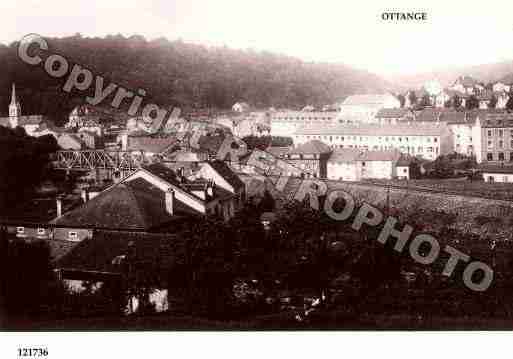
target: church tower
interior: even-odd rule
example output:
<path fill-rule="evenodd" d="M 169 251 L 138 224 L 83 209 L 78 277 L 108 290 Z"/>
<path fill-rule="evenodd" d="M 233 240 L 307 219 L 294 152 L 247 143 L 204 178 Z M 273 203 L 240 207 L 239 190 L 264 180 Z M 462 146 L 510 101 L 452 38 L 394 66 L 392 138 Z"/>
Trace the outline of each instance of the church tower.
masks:
<path fill-rule="evenodd" d="M 15 85 L 14 82 L 12 86 L 11 101 L 9 107 L 9 115 L 12 129 L 18 126 L 18 119 L 21 115 L 21 107 L 20 103 L 17 99 L 16 96 Z"/>

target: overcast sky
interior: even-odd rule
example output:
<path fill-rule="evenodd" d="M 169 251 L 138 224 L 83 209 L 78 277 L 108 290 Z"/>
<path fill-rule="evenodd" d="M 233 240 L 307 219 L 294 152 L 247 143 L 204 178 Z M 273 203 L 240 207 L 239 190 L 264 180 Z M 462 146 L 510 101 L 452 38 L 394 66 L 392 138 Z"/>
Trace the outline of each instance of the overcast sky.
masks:
<path fill-rule="evenodd" d="M 120 33 L 127 36 L 139 33 L 149 39 L 164 37 L 209 45 L 225 45 L 236 48 L 273 51 L 312 61 L 341 62 L 384 75 L 427 71 L 441 66 L 481 64 L 513 59 L 513 2 L 509 0 L 472 1 L 468 0 L 387 0 L 383 1 L 359 0 L 217 0 L 213 1 L 197 0 L 107 0 L 101 1 L 3 0 L 0 4 L 0 42 L 7 43 L 17 40 L 27 33 L 36 33 L 46 36 L 68 36 L 78 32 L 85 36 L 102 36 Z M 428 12 L 428 21 L 402 23 L 381 21 L 381 14 L 384 10 L 423 11 Z"/>

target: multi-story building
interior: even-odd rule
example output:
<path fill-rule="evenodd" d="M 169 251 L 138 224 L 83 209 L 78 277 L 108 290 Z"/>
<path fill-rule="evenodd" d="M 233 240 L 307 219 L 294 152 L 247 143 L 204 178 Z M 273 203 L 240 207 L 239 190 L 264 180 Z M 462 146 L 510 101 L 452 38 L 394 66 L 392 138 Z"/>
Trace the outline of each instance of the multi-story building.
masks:
<path fill-rule="evenodd" d="M 400 101 L 394 96 L 390 94 L 370 94 L 366 95 L 355 95 L 347 97 L 339 107 L 340 112 L 338 113 L 337 122 L 342 123 L 375 123 L 377 113 L 382 109 L 400 108 L 401 106 Z"/>
<path fill-rule="evenodd" d="M 453 139 L 452 134 L 447 124 L 441 122 L 429 124 L 367 125 L 349 125 L 315 126 L 305 127 L 297 130 L 293 138 L 295 146 L 313 140 L 320 140 L 332 148 L 356 148 L 364 150 L 390 150 L 397 149 L 402 153 L 434 160 L 439 156 L 453 152 Z"/>
<path fill-rule="evenodd" d="M 305 125 L 318 124 L 326 125 L 334 123 L 337 112 L 325 112 L 303 111 L 280 111 L 271 113 L 271 136 L 279 136 L 292 137 L 297 130 Z"/>
<path fill-rule="evenodd" d="M 284 157 L 286 161 L 287 161 L 297 168 L 298 168 L 306 174 L 319 178 L 327 178 L 327 162 L 331 154 L 332 149 L 324 143 L 318 140 L 310 140 L 290 150 Z"/>
<path fill-rule="evenodd" d="M 478 116 L 472 130 L 472 136 L 475 140 L 476 146 L 475 153 L 477 162 L 482 163 L 501 164 L 507 162 L 513 162 L 513 114 L 504 113 L 500 114 L 487 114 Z"/>

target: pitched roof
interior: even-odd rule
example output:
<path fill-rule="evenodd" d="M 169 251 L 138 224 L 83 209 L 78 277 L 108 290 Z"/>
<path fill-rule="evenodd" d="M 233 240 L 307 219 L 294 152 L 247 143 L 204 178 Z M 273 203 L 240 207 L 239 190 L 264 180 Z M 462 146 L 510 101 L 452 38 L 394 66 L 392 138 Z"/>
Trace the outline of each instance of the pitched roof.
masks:
<path fill-rule="evenodd" d="M 460 76 L 456 81 L 455 83 L 459 83 L 463 85 L 465 87 L 472 87 L 478 84 L 478 81 L 471 77 L 467 75 L 463 75 L 465 76 Z"/>
<path fill-rule="evenodd" d="M 398 161 L 402 154 L 397 150 L 383 151 L 376 151 L 372 150 L 368 151 L 364 151 L 357 149 L 353 149 L 350 148 L 346 149 L 336 149 L 332 154 L 328 162 L 345 163 L 359 161 Z"/>
<path fill-rule="evenodd" d="M 227 164 L 223 161 L 217 160 L 213 160 L 215 161 L 206 162 L 218 173 L 235 189 L 239 189 L 244 188 L 244 184 L 241 180 Z"/>
<path fill-rule="evenodd" d="M 173 136 L 160 137 L 152 136 L 148 136 L 147 134 L 144 136 L 128 136 L 128 151 L 143 151 L 158 154 L 164 152 L 168 148 L 178 143 L 178 140 Z"/>
<path fill-rule="evenodd" d="M 20 126 L 31 125 L 37 125 L 44 121 L 45 117 L 42 115 L 29 115 L 27 116 L 20 116 L 17 118 L 19 127 Z"/>
<path fill-rule="evenodd" d="M 0 126 L 7 127 L 11 127 L 11 125 L 10 118 L 8 117 L 0 117 Z"/>
<path fill-rule="evenodd" d="M 395 96 L 388 94 L 362 94 L 360 95 L 353 95 L 348 97 L 343 101 L 342 105 L 382 105 Z"/>
<path fill-rule="evenodd" d="M 160 178 L 166 181 L 171 184 L 177 185 L 178 186 L 180 185 L 180 181 L 176 173 L 171 169 L 160 163 L 156 163 L 141 167 L 143 168 L 143 169 Z"/>
<path fill-rule="evenodd" d="M 405 108 L 397 108 L 391 109 L 383 108 L 379 110 L 375 116 L 377 118 L 399 118 L 409 116 L 413 117 L 413 115 L 411 111 Z"/>
<path fill-rule="evenodd" d="M 401 156 L 401 153 L 397 150 L 390 150 L 388 151 L 366 151 L 362 152 L 358 158 L 359 161 L 398 161 Z"/>
<path fill-rule="evenodd" d="M 166 210 L 165 195 L 162 191 L 143 179 L 139 178 L 131 181 L 117 184 L 101 193 L 81 206 L 55 219 L 51 223 L 73 227 L 92 227 L 108 229 L 114 229 L 149 230 L 185 216 L 196 214 L 194 210 L 179 201 L 174 202 L 175 215 L 170 215 Z"/>
<path fill-rule="evenodd" d="M 321 154 L 330 153 L 333 151 L 332 150 L 329 146 L 318 140 L 312 140 L 307 142 L 289 150 L 288 154 Z"/>
<path fill-rule="evenodd" d="M 328 161 L 334 163 L 341 163 L 354 162 L 359 156 L 361 152 L 361 150 L 352 148 L 345 148 L 343 149 L 335 149 L 332 153 Z"/>

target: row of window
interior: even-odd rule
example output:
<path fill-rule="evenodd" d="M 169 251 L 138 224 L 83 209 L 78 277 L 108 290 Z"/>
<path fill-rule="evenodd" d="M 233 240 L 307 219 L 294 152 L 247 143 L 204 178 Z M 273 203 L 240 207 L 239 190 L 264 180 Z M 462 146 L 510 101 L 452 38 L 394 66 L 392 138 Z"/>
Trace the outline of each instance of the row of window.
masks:
<path fill-rule="evenodd" d="M 503 152 L 499 152 L 496 157 L 494 154 L 495 153 L 487 153 L 487 161 L 495 161 L 493 160 L 501 161 L 505 161 L 506 159 L 506 154 Z M 513 162 L 513 152 L 511 152 L 510 151 L 508 160 L 511 162 Z"/>
<path fill-rule="evenodd" d="M 333 140 L 337 140 L 344 141 L 346 140 L 351 141 L 349 140 L 357 141 L 355 140 L 364 141 L 368 141 L 370 137 L 362 136 L 338 136 L 326 135 L 322 136 L 318 135 L 307 135 L 306 138 L 307 140 L 314 139 L 321 139 L 333 142 Z M 413 141 L 425 139 L 427 143 L 432 142 L 437 143 L 439 138 L 435 137 L 431 138 L 432 137 L 410 137 L 412 138 L 406 137 L 397 137 L 397 141 L 402 142 L 404 141 L 407 142 L 411 139 Z M 396 137 L 392 136 L 393 137 L 385 137 L 379 136 L 377 141 L 381 141 L 384 139 L 385 142 L 391 141 L 392 142 L 396 141 Z M 300 138 L 297 135 L 296 138 Z"/>
<path fill-rule="evenodd" d="M 27 235 L 25 227 L 19 226 L 16 228 L 16 232 L 18 236 L 23 236 Z M 69 231 L 68 234 L 68 239 L 71 240 L 77 240 L 78 238 L 78 233 L 75 231 Z M 37 228 L 36 232 L 38 236 L 45 236 L 49 234 L 45 228 Z"/>
<path fill-rule="evenodd" d="M 497 140 L 497 147 L 501 149 L 504 148 L 505 148 L 503 140 L 499 140 L 498 142 Z M 487 143 L 487 148 L 490 149 L 494 147 L 494 144 L 492 140 L 488 140 Z M 510 148 L 513 149 L 513 139 L 511 139 L 510 144 Z"/>
<path fill-rule="evenodd" d="M 277 121 L 314 121 L 321 120 L 326 121 L 333 120 L 333 118 L 327 117 L 284 117 L 280 118 L 275 118 L 272 120 Z"/>
<path fill-rule="evenodd" d="M 439 147 L 426 147 L 418 146 L 417 149 L 413 146 L 408 146 L 406 147 L 402 146 L 398 148 L 394 146 L 382 146 L 374 145 L 371 149 L 375 151 L 382 150 L 380 151 L 387 150 L 399 149 L 400 152 L 407 153 L 425 153 L 425 152 L 429 153 L 433 153 L 439 154 Z M 336 145 L 332 145 L 331 148 L 339 148 L 341 149 L 346 148 L 353 149 L 351 148 L 359 149 L 367 151 L 369 150 L 369 146 L 365 145 Z"/>
<path fill-rule="evenodd" d="M 513 137 L 513 129 L 508 130 L 500 129 L 488 129 L 487 131 L 487 135 L 488 137 L 492 137 L 495 133 L 495 136 L 502 137 L 504 136 L 505 132 L 505 131 L 509 131 L 511 137 Z"/>

